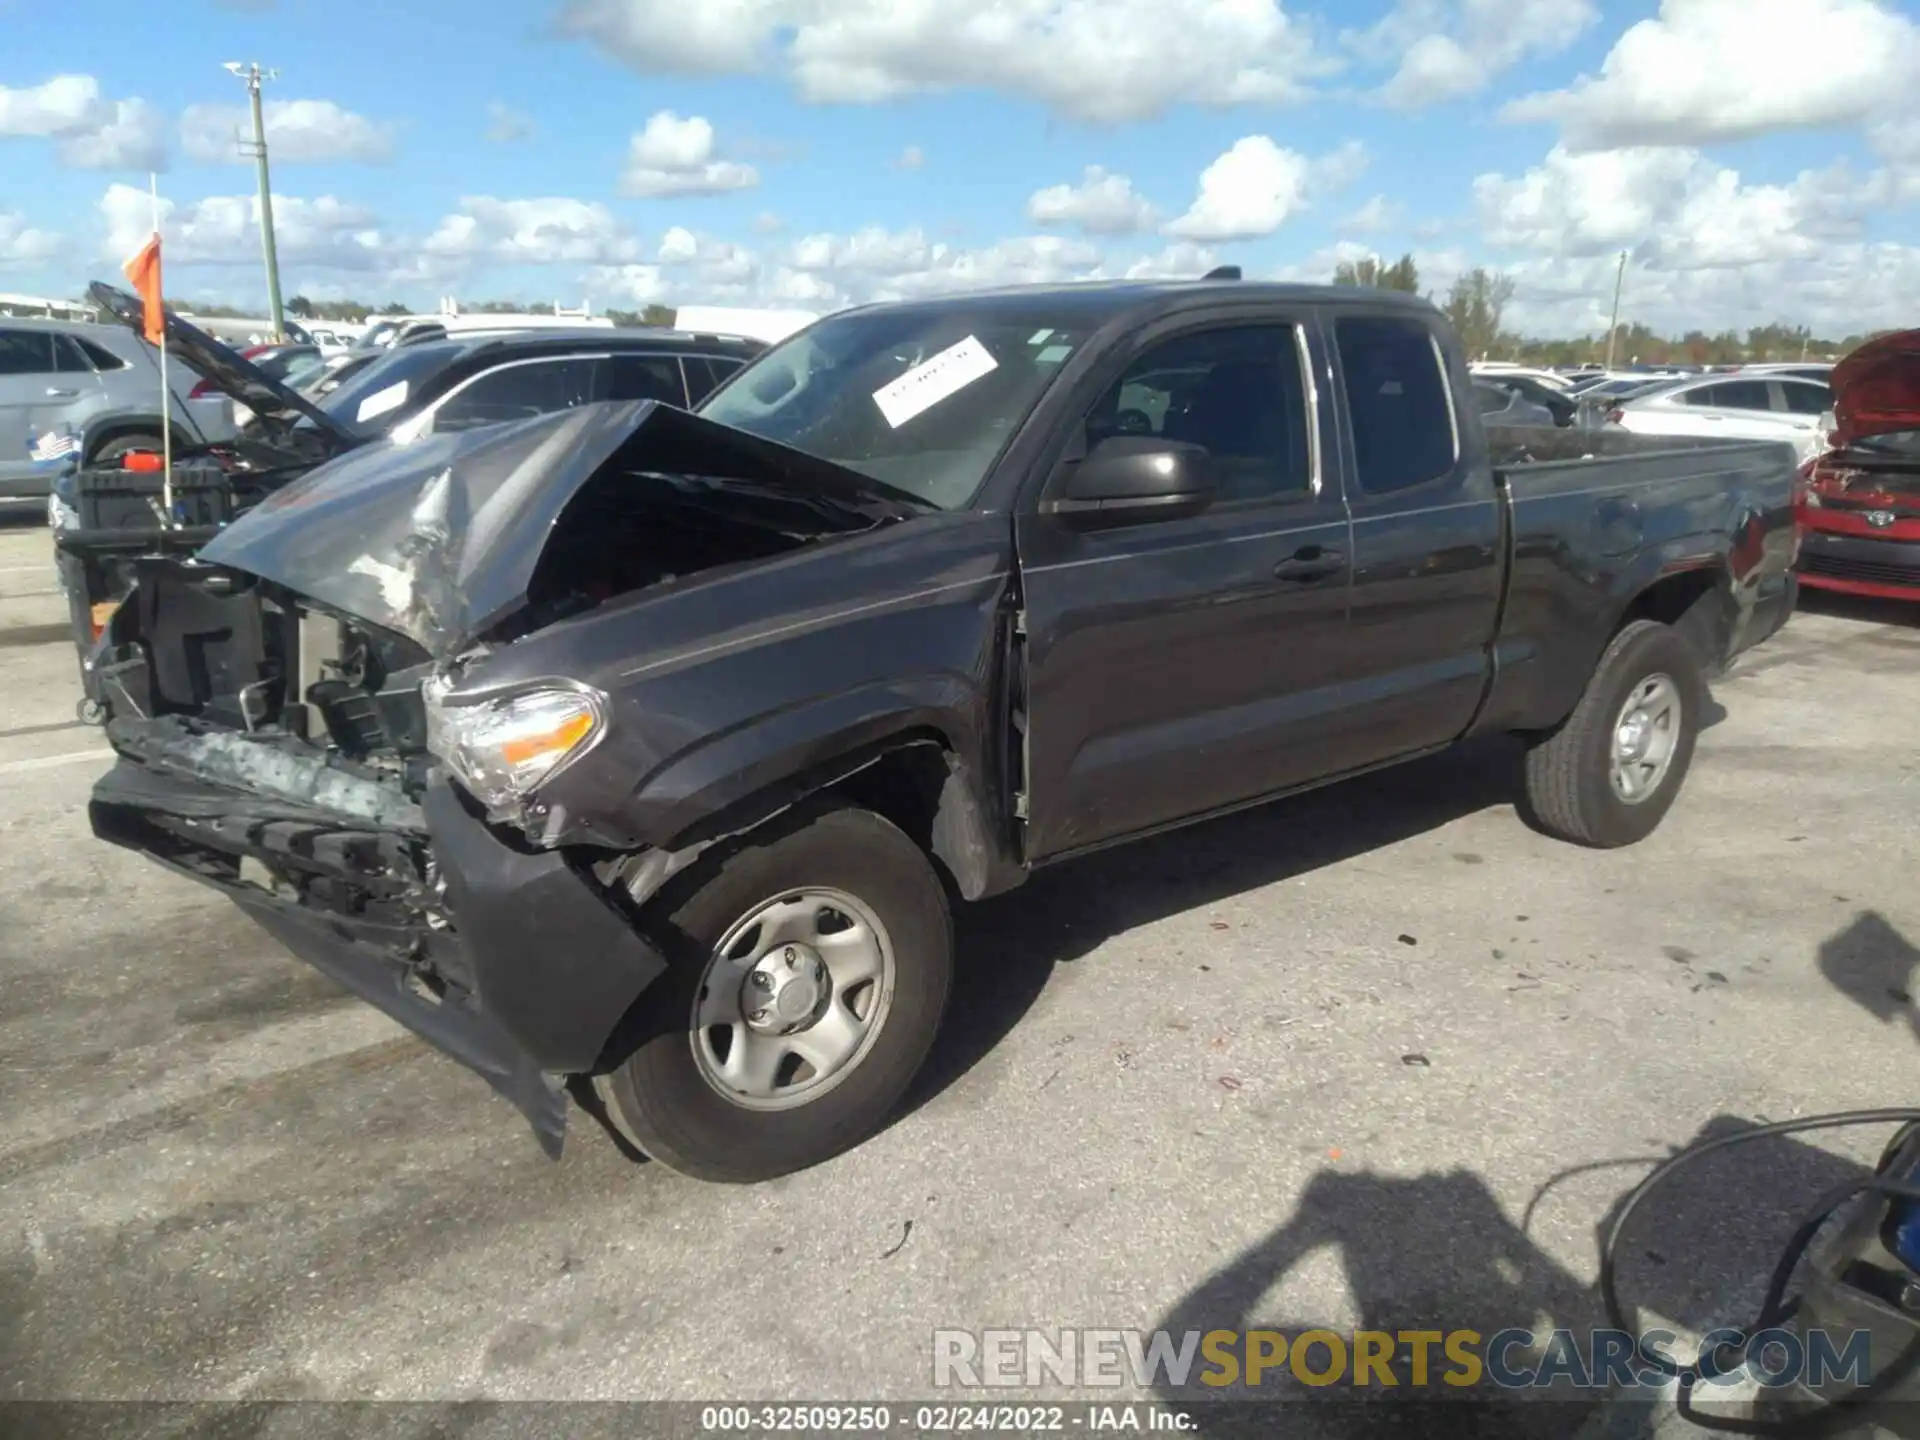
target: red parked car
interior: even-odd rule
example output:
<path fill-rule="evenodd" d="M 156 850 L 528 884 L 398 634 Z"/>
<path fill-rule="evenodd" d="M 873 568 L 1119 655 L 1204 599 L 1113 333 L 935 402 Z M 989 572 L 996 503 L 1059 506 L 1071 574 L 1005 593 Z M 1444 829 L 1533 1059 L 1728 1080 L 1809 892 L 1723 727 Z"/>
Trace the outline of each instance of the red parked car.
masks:
<path fill-rule="evenodd" d="M 1807 464 L 1796 510 L 1800 541 L 1798 567 L 1803 585 L 1857 595 L 1920 600 L 1920 330 L 1908 330 L 1870 341 L 1837 365 L 1832 372 L 1835 426 L 1826 452 Z"/>

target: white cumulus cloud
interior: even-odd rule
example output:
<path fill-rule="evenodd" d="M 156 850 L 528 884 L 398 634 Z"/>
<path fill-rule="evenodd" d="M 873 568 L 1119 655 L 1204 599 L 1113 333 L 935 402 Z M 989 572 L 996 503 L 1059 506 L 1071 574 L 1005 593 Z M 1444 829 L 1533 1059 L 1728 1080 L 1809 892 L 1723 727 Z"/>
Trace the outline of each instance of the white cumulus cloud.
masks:
<path fill-rule="evenodd" d="M 1317 160 L 1280 146 L 1266 135 L 1243 137 L 1206 167 L 1200 175 L 1197 198 L 1188 210 L 1163 228 L 1167 235 L 1196 242 L 1211 243 L 1253 239 L 1271 234 L 1309 205 L 1315 192 L 1340 189 L 1354 180 L 1368 163 L 1365 148 L 1354 141 Z"/>
<path fill-rule="evenodd" d="M 323 268 L 361 271 L 382 270 L 391 262 L 394 248 L 370 210 L 331 196 L 307 198 L 275 194 L 273 200 L 276 242 L 282 265 L 305 264 Z M 160 204 L 167 262 L 171 265 L 258 265 L 260 261 L 259 208 L 255 195 L 207 197 L 183 204 L 163 197 Z M 147 189 L 118 184 L 110 186 L 98 205 L 105 225 L 103 256 L 120 261 L 135 251 L 152 231 L 152 203 Z"/>
<path fill-rule="evenodd" d="M 421 246 L 426 255 L 442 261 L 528 265 L 571 264 L 610 264 L 639 258 L 640 242 L 603 204 L 562 197 L 515 199 L 472 196 L 463 197 L 456 212 L 446 215 Z"/>
<path fill-rule="evenodd" d="M 1569 148 L 1599 149 L 1638 145 L 1697 145 L 1751 138 L 1777 131 L 1867 125 L 1907 112 L 1920 85 L 1920 24 L 1879 0 L 1662 0 L 1659 16 L 1632 25 L 1607 54 L 1598 75 L 1583 76 L 1569 88 L 1527 96 L 1504 107 L 1504 120 L 1556 122 Z"/>
<path fill-rule="evenodd" d="M 0 267 L 24 267 L 49 261 L 66 250 L 67 242 L 61 234 L 34 227 L 21 213 L 0 209 Z"/>
<path fill-rule="evenodd" d="M 718 194 L 757 186 L 759 177 L 755 166 L 718 158 L 715 132 L 710 122 L 701 116 L 682 117 L 672 111 L 661 111 L 650 117 L 643 130 L 632 137 L 621 186 L 624 193 L 642 198 Z"/>
<path fill-rule="evenodd" d="M 141 99 L 111 100 L 105 98 L 95 77 L 68 73 L 31 87 L 0 87 L 0 137 L 27 137 L 52 139 L 60 163 L 78 169 L 164 170 L 167 166 L 165 121 L 156 109 Z"/>
<path fill-rule="evenodd" d="M 557 23 L 562 33 L 586 40 L 642 74 L 710 74 L 783 73 L 806 101 L 873 104 L 911 94 L 974 88 L 1020 96 L 1075 118 L 1110 122 L 1150 118 L 1177 104 L 1211 106 L 1288 103 L 1303 98 L 1311 81 L 1329 69 L 1306 31 L 1276 0 L 999 0 L 989 7 L 957 0 L 717 0 L 691 8 L 677 0 L 566 0 Z"/>
<path fill-rule="evenodd" d="M 1212 248 L 1184 241 L 1176 242 L 1153 254 L 1144 256 L 1124 266 L 1120 272 L 1124 278 L 1135 280 L 1174 279 L 1194 279 L 1203 276 L 1220 263 L 1218 256 Z"/>
<path fill-rule="evenodd" d="M 1560 52 L 1573 44 L 1600 16 L 1595 0 L 1402 0 L 1371 29 L 1342 35 L 1349 48 L 1368 61 L 1394 64 L 1394 71 L 1375 97 L 1396 108 L 1414 108 L 1462 98 L 1483 91 L 1492 80 L 1525 60 Z"/>
<path fill-rule="evenodd" d="M 1125 235 L 1151 229 L 1159 217 L 1156 208 L 1133 189 L 1130 179 L 1095 165 L 1086 168 L 1078 185 L 1056 184 L 1035 192 L 1027 202 L 1027 218 L 1038 226 L 1069 226 L 1094 235 Z"/>
<path fill-rule="evenodd" d="M 1382 193 L 1374 196 L 1340 221 L 1340 228 L 1345 231 L 1361 234 L 1377 233 L 1391 229 L 1400 223 L 1404 215 L 1403 207 Z"/>
<path fill-rule="evenodd" d="M 1809 260 L 1835 242 L 1856 238 L 1870 191 L 1843 168 L 1806 172 L 1789 184 L 1747 184 L 1735 170 L 1686 148 L 1644 147 L 1584 154 L 1556 147 L 1541 165 L 1520 176 L 1482 175 L 1473 185 L 1484 236 L 1491 245 L 1574 257 L 1595 256 L 1627 248 L 1658 269 L 1691 270 L 1739 267 L 1771 261 Z"/>
<path fill-rule="evenodd" d="M 268 100 L 263 107 L 263 122 L 271 161 L 276 164 L 343 162 L 380 163 L 393 157 L 397 136 L 395 126 L 366 118 L 325 99 Z M 182 114 L 180 129 L 182 148 L 190 158 L 205 163 L 250 163 L 251 121 L 247 106 L 201 103 L 187 108 Z"/>

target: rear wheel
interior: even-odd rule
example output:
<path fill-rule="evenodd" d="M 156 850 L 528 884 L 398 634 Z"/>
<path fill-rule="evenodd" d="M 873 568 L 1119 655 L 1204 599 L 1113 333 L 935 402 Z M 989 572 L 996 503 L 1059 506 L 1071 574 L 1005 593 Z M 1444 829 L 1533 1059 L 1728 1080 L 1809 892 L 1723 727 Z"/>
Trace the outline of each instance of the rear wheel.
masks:
<path fill-rule="evenodd" d="M 638 1148 L 672 1169 L 706 1180 L 751 1183 L 810 1167 L 862 1142 L 883 1125 L 930 1051 L 946 1001 L 952 966 L 951 924 L 945 892 L 928 859 L 901 831 L 871 811 L 835 807 L 804 814 L 747 841 L 682 890 L 659 928 L 672 966 L 637 1016 L 640 1044 L 625 1062 L 597 1081 L 613 1119 Z"/>
<path fill-rule="evenodd" d="M 160 452 L 163 447 L 163 437 L 157 433 L 134 432 L 117 436 L 105 442 L 96 450 L 89 463 L 93 465 L 106 465 L 120 460 L 126 455 L 134 451 L 147 451 Z"/>
<path fill-rule="evenodd" d="M 1531 819 L 1547 833 L 1577 843 L 1606 849 L 1642 840 L 1658 826 L 1677 797 L 1692 758 L 1707 693 L 1695 648 L 1671 627 L 1645 619 L 1626 625 L 1610 642 L 1573 713 L 1559 728 L 1533 741 L 1525 761 L 1525 789 Z"/>

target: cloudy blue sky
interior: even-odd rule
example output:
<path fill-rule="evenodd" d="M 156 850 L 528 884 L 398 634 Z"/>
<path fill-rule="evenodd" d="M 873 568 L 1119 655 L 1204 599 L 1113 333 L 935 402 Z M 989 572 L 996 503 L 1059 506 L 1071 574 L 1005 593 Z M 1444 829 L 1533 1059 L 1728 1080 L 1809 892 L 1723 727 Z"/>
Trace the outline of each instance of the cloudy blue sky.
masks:
<path fill-rule="evenodd" d="M 1795 321 L 1835 332 L 1916 322 L 1920 298 L 1920 62 L 1920 5 L 1889 0 L 482 0 L 165 0 L 0 0 L 0 291 L 68 295 L 115 269 L 149 229 L 148 170 L 159 171 L 170 292 L 195 299 L 264 304 L 250 164 L 235 145 L 246 95 L 221 62 L 257 60 L 280 69 L 266 94 L 285 291 L 427 305 L 440 294 L 616 305 L 705 301 L 814 308 L 987 284 L 1131 274 L 1192 274 L 1231 261 L 1255 275 L 1323 280 L 1340 257 L 1412 250 L 1436 287 L 1473 263 L 1501 266 L 1516 276 L 1515 321 L 1536 334 L 1602 329 L 1617 253 L 1632 250 L 1626 313 L 1667 329 Z"/>

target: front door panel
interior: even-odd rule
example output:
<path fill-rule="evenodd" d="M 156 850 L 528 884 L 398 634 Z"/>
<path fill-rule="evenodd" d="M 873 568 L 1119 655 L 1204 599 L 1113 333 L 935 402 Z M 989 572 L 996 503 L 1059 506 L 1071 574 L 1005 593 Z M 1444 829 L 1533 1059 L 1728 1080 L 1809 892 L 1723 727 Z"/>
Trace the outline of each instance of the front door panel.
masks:
<path fill-rule="evenodd" d="M 1037 860 L 1173 822 L 1318 778 L 1339 728 L 1338 674 L 1346 631 L 1349 529 L 1340 495 L 1321 481 L 1319 413 L 1309 383 L 1310 332 L 1278 319 L 1173 336 L 1142 351 L 1085 418 L 1087 445 L 1109 434 L 1155 435 L 1208 448 L 1221 475 L 1221 493 L 1210 510 L 1189 518 L 1085 531 L 1057 514 L 1023 513 L 1017 528 L 1027 629 L 1029 855 Z"/>

